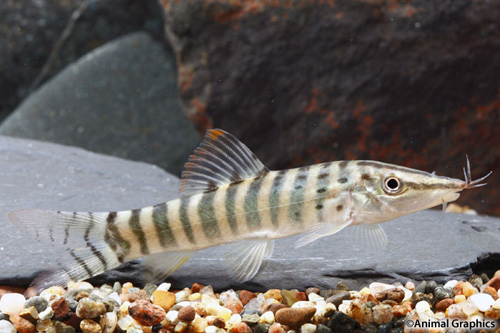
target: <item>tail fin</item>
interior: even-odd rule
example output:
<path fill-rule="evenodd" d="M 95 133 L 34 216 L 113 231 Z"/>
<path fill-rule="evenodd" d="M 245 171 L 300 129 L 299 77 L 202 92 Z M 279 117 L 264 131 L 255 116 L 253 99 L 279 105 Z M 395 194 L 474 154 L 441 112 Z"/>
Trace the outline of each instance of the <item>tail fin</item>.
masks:
<path fill-rule="evenodd" d="M 58 259 L 59 269 L 40 275 L 33 283 L 38 290 L 53 285 L 65 286 L 69 280 L 78 281 L 86 279 L 118 266 L 121 262 L 120 258 L 116 251 L 117 246 L 108 232 L 106 219 L 109 213 L 60 212 L 40 210 L 17 210 L 9 213 L 8 218 L 19 230 L 41 241 L 66 250 L 64 254 Z"/>

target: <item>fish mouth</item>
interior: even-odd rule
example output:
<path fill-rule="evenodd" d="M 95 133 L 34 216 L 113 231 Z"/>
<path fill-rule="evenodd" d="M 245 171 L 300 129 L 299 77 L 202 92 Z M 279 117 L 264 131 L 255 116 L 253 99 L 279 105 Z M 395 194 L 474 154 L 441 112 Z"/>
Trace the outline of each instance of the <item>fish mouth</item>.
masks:
<path fill-rule="evenodd" d="M 460 197 L 460 193 L 456 192 L 452 192 L 454 193 L 449 193 L 443 196 L 442 199 L 441 198 L 443 204 L 445 203 L 452 202 L 456 200 Z"/>

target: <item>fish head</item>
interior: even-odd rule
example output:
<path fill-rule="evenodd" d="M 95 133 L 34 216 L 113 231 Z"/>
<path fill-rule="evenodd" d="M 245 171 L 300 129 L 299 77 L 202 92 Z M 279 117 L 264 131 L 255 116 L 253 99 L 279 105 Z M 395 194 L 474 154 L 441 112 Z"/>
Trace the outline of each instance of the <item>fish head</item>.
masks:
<path fill-rule="evenodd" d="M 454 201 L 458 199 L 462 190 L 484 185 L 479 183 L 489 175 L 475 181 L 470 181 L 470 165 L 468 170 L 469 177 L 463 180 L 441 176 L 432 173 L 385 163 L 369 161 L 358 162 L 360 172 L 357 184 L 352 192 L 355 206 L 359 210 L 354 212 L 359 223 L 377 223 L 387 221 L 397 217 Z"/>

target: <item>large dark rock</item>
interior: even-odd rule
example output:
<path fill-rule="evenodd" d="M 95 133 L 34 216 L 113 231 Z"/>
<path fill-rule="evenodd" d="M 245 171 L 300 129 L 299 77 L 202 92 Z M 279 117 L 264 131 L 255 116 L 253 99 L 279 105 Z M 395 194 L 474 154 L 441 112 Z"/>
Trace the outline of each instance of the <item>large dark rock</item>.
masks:
<path fill-rule="evenodd" d="M 181 109 L 179 98 L 177 93 L 175 57 L 146 33 L 133 33 L 109 43 L 95 50 L 71 65 L 39 89 L 21 104 L 0 126 L 0 134 L 43 140 L 82 147 L 93 151 L 135 160 L 147 161 L 162 167 L 168 171 L 179 176 L 189 155 L 199 143 L 200 137 Z"/>
<path fill-rule="evenodd" d="M 59 0 L 43 1 L 21 0 L 1 0 L 0 5 L 0 73 L 0 120 L 6 117 L 33 89 L 53 76 L 67 65 L 93 49 L 119 36 L 140 30 L 147 31 L 161 40 L 163 25 L 161 10 L 157 0 L 136 1 L 132 0 Z"/>
<path fill-rule="evenodd" d="M 324 238 L 298 250 L 293 249 L 294 238 L 278 240 L 272 258 L 265 263 L 261 271 L 255 278 L 243 285 L 235 283 L 227 276 L 222 259 L 223 247 L 213 248 L 198 253 L 168 279 L 177 288 L 188 286 L 195 282 L 210 284 L 219 290 L 231 287 L 261 290 L 272 288 L 301 289 L 312 286 L 332 289 L 341 279 L 354 289 L 374 281 L 399 282 L 404 283 L 408 280 L 435 280 L 440 283 L 450 279 L 465 279 L 473 272 L 491 274 L 500 267 L 500 232 L 498 227 L 500 219 L 494 218 L 427 211 L 411 215 L 383 224 L 389 239 L 387 248 L 379 252 L 367 251 L 362 244 L 355 244 L 347 232 Z M 100 211 L 129 209 L 151 205 L 176 197 L 178 179 L 154 166 L 91 153 L 78 148 L 0 136 L 0 225 L 3 237 L 0 241 L 0 284 L 27 286 L 36 273 L 56 263 L 58 252 L 41 244 L 35 243 L 17 231 L 8 221 L 6 215 L 11 210 L 21 208 L 39 208 L 61 210 Z M 119 270 L 109 272 L 94 279 L 94 283 L 111 283 L 115 280 L 141 282 L 142 276 L 137 264 L 129 264 Z"/>
<path fill-rule="evenodd" d="M 499 97 L 500 65 L 497 55 L 500 45 L 499 23 L 500 1 L 368 1 L 364 0 L 304 1 L 182 1 L 164 1 L 167 34 L 177 53 L 181 96 L 185 109 L 200 129 L 215 126 L 231 131 L 249 145 L 270 167 L 277 168 L 306 165 L 322 161 L 345 159 L 374 159 L 459 177 L 466 153 L 471 158 L 474 174 L 479 177 L 500 165 Z M 500 172 L 495 172 L 488 181 L 490 185 L 481 193 L 464 192 L 462 203 L 468 203 L 481 212 L 500 214 L 500 207 L 496 200 L 500 186 Z"/>

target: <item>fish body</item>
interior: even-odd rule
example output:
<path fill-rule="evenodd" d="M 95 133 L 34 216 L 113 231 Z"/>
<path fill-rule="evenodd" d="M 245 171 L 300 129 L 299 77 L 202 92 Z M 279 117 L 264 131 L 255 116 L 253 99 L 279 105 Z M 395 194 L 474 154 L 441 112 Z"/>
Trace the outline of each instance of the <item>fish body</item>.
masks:
<path fill-rule="evenodd" d="M 319 238 L 333 234 L 348 226 L 363 225 L 364 239 L 377 247 L 384 247 L 388 239 L 378 224 L 403 215 L 456 200 L 461 190 L 479 186 L 484 177 L 474 182 L 470 180 L 470 165 L 465 181 L 435 175 L 431 173 L 375 161 L 337 161 L 279 171 L 268 170 L 246 146 L 230 134 L 221 130 L 210 130 L 187 163 L 181 182 L 179 198 L 145 208 L 114 212 L 60 212 L 36 210 L 20 210 L 11 212 L 8 217 L 20 229 L 43 241 L 63 245 L 67 254 L 61 258 L 60 268 L 44 276 L 37 284 L 64 284 L 69 280 L 82 280 L 96 275 L 132 259 L 143 258 L 147 273 L 157 280 L 168 276 L 187 260 L 193 252 L 209 247 L 231 243 L 225 259 L 232 277 L 239 281 L 250 280 L 258 271 L 263 259 L 271 255 L 274 239 L 303 234 L 296 242 L 296 247 L 301 247 Z"/>

